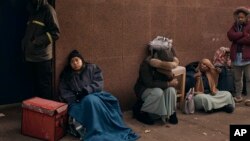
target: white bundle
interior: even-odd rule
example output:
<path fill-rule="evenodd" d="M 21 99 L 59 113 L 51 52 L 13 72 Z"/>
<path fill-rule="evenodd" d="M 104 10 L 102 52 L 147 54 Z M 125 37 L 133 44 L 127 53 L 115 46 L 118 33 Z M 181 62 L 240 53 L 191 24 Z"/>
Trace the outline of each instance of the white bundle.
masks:
<path fill-rule="evenodd" d="M 163 50 L 167 49 L 171 49 L 172 48 L 172 44 L 173 40 L 165 37 L 163 36 L 157 36 L 154 40 L 150 41 L 150 44 L 149 42 L 150 48 L 148 49 L 153 50 L 160 50 L 164 49 Z"/>

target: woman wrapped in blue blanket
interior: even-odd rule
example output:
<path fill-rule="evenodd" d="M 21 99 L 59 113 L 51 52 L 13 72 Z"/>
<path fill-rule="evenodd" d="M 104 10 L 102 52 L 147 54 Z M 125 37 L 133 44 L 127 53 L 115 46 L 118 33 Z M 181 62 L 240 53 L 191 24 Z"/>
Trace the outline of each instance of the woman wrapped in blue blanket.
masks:
<path fill-rule="evenodd" d="M 60 96 L 63 100 L 69 104 L 68 112 L 70 117 L 73 118 L 76 123 L 81 124 L 77 127 L 84 127 L 84 132 L 77 132 L 81 135 L 81 140 L 88 141 L 109 141 L 113 140 L 122 141 L 132 141 L 136 140 L 140 137 L 136 134 L 129 128 L 124 123 L 118 100 L 113 96 L 109 93 L 103 91 L 103 87 L 104 83 L 103 79 L 102 72 L 98 66 L 94 64 L 87 63 L 82 56 L 76 49 L 69 54 L 68 59 L 68 64 L 63 71 L 60 77 L 60 85 L 59 83 Z"/>

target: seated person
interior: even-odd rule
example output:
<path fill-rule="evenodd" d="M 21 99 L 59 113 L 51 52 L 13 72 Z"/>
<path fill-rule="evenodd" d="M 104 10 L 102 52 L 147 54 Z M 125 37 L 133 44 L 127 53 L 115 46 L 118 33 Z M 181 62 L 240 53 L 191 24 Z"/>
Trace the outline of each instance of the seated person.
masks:
<path fill-rule="evenodd" d="M 230 49 L 227 47 L 221 47 L 217 50 L 216 51 L 214 55 L 213 61 L 213 65 L 216 67 L 226 67 L 231 68 L 231 64 L 230 53 Z"/>
<path fill-rule="evenodd" d="M 172 45 L 172 39 L 169 39 L 165 37 L 159 36 L 157 36 L 154 40 L 149 43 L 149 50 L 150 48 L 152 58 L 149 61 L 150 65 L 158 69 L 156 70 L 164 74 L 171 80 L 175 77 L 174 76 L 172 72 L 172 69 L 176 68 L 179 64 L 179 61 L 177 57 L 176 56 L 175 51 Z"/>
<path fill-rule="evenodd" d="M 195 108 L 198 110 L 204 110 L 207 112 L 222 110 L 228 113 L 232 113 L 233 112 L 235 107 L 235 103 L 233 98 L 230 92 L 226 91 L 219 91 L 216 87 L 218 82 L 218 78 L 220 70 L 214 67 L 210 60 L 206 59 L 202 59 L 199 63 L 198 67 L 196 69 L 196 73 L 194 74 L 195 88 L 195 98 L 194 96 Z"/>
<path fill-rule="evenodd" d="M 220 69 L 221 71 L 219 75 L 217 89 L 218 87 L 218 90 L 228 91 L 232 93 L 235 93 L 234 85 L 233 70 L 231 67 L 230 50 L 230 48 L 226 47 L 219 47 L 221 48 L 217 49 L 214 55 L 213 64 L 215 67 Z"/>
<path fill-rule="evenodd" d="M 134 133 L 131 129 L 126 126 L 123 120 L 122 115 L 118 101 L 115 97 L 108 93 L 103 91 L 103 79 L 102 72 L 98 66 L 94 64 L 87 63 L 82 56 L 78 51 L 74 50 L 69 54 L 68 59 L 68 63 L 62 73 L 60 77 L 60 83 L 59 85 L 60 95 L 63 100 L 69 104 L 68 114 L 84 127 L 86 132 L 83 134 L 80 133 L 82 138 L 81 140 L 88 141 L 95 141 L 102 140 L 109 141 L 113 140 L 126 141 L 132 141 L 136 140 L 140 137 Z"/>
<path fill-rule="evenodd" d="M 158 71 L 155 67 L 151 66 L 149 62 L 152 57 L 152 56 L 148 55 L 150 56 L 146 57 L 140 66 L 139 75 L 139 77 L 134 87 L 135 92 L 137 95 L 138 100 L 133 109 L 133 114 L 136 119 L 146 124 L 154 124 L 154 120 L 152 117 L 162 118 L 161 119 L 164 123 L 167 121 L 173 124 L 177 124 L 178 120 L 176 114 L 177 93 L 175 88 L 174 88 L 178 83 L 177 79 L 170 78 L 166 75 Z M 158 59 L 163 59 L 159 56 L 159 52 L 155 50 L 151 50 L 158 55 Z"/>

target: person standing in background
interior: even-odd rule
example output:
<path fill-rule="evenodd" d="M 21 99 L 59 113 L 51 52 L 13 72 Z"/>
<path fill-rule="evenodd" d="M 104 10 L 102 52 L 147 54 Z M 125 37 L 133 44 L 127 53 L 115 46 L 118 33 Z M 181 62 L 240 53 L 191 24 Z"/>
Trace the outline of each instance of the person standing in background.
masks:
<path fill-rule="evenodd" d="M 24 54 L 24 59 L 27 63 L 28 67 L 31 72 L 31 76 L 33 81 L 34 89 L 33 93 L 37 96 L 48 99 L 52 99 L 52 79 L 53 69 L 52 65 L 53 53 L 53 47 L 55 42 L 59 37 L 59 26 L 55 10 L 52 6 L 48 4 L 47 0 L 28 0 L 27 9 L 29 13 L 29 17 L 26 29 L 25 34 L 22 40 L 22 47 Z"/>
<path fill-rule="evenodd" d="M 233 68 L 234 74 L 235 92 L 236 90 L 235 102 L 242 102 L 243 100 L 242 96 L 243 82 L 243 74 L 245 75 L 246 79 L 246 89 L 247 97 L 245 101 L 245 105 L 250 106 L 250 24 L 248 20 L 249 14 L 250 16 L 250 10 L 245 7 L 238 7 L 233 14 L 235 19 L 235 21 L 230 29 L 227 33 L 228 38 L 232 43 L 230 50 L 230 57 L 232 61 Z"/>

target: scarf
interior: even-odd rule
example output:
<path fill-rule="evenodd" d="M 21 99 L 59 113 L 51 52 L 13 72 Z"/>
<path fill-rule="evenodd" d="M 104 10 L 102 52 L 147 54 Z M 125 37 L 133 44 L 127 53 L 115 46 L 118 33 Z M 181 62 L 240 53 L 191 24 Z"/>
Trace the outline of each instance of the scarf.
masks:
<path fill-rule="evenodd" d="M 221 47 L 215 52 L 214 56 L 214 60 L 213 62 L 214 66 L 231 66 L 231 61 L 229 55 L 226 54 L 231 51 L 230 50 L 230 49 L 226 47 Z"/>
<path fill-rule="evenodd" d="M 205 74 L 208 79 L 208 81 L 210 89 L 212 95 L 215 95 L 217 93 L 218 89 L 216 87 L 218 83 L 218 80 L 219 74 L 217 70 L 210 61 L 209 59 L 202 59 L 199 64 L 197 68 L 195 69 L 199 72 L 201 72 L 201 64 L 206 65 L 208 69 L 205 72 Z M 204 93 L 204 87 L 202 79 L 202 77 L 198 77 L 196 80 L 195 90 L 196 92 L 200 92 Z"/>

